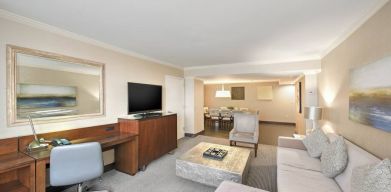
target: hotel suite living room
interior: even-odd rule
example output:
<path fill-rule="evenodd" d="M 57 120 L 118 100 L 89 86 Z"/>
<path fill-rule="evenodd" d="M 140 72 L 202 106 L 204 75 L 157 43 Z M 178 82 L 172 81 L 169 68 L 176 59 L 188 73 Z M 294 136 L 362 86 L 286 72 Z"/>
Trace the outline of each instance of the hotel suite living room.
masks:
<path fill-rule="evenodd" d="M 391 3 L 387 0 L 271 0 L 160 1 L 142 0 L 118 1 L 88 0 L 80 1 L 18 0 L 0 0 L 0 188 L 0 192 L 55 192 L 59 191 L 152 192 L 168 191 L 175 192 L 391 192 Z"/>

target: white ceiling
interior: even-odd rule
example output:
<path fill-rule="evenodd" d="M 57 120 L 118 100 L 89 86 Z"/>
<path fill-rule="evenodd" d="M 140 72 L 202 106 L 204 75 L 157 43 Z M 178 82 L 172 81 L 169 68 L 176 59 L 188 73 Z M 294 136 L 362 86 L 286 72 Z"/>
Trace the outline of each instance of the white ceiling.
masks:
<path fill-rule="evenodd" d="M 245 74 L 227 75 L 209 76 L 205 76 L 197 77 L 197 78 L 202 80 L 205 84 L 218 84 L 239 83 L 245 83 L 264 82 L 278 82 L 281 84 L 292 84 L 299 77 L 301 73 L 294 73 L 287 75 L 288 74 L 283 75 L 275 74 L 261 74 L 257 73 L 257 74 L 253 73 L 255 74 Z"/>
<path fill-rule="evenodd" d="M 164 62 L 169 63 L 182 67 L 253 62 L 269 63 L 318 59 L 341 37 L 386 0 L 218 0 L 194 0 L 190 1 L 178 0 L 110 0 L 55 1 L 51 0 L 0 0 L 0 8 L 51 25 L 136 53 Z"/>

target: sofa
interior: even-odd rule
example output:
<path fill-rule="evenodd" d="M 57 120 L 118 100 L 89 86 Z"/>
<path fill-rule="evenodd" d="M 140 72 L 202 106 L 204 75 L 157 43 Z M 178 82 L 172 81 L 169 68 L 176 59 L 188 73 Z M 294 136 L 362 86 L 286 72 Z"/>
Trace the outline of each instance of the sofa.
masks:
<path fill-rule="evenodd" d="M 348 164 L 345 170 L 340 174 L 334 178 L 329 178 L 323 175 L 321 171 L 321 163 L 319 158 L 313 158 L 309 156 L 303 143 L 301 138 L 279 137 L 278 141 L 277 156 L 277 184 L 278 192 L 351 192 L 351 180 L 353 168 L 359 166 L 368 164 L 379 163 L 381 160 L 372 155 L 351 142 L 345 139 L 348 152 Z M 233 185 L 237 191 L 256 191 L 253 189 L 249 189 L 240 184 Z M 220 190 L 227 188 L 228 182 L 223 182 L 216 191 L 223 192 L 227 190 Z M 331 142 L 338 136 L 334 134 L 329 134 L 328 137 Z M 243 189 L 240 188 L 241 185 Z"/>

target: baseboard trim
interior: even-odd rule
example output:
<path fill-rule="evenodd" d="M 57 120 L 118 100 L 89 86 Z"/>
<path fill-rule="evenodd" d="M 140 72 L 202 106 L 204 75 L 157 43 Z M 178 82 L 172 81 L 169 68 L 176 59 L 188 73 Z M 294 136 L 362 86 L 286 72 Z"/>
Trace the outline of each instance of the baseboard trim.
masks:
<path fill-rule="evenodd" d="M 191 137 L 191 138 L 195 137 L 199 135 L 203 135 L 205 131 L 204 130 L 200 132 L 195 134 L 189 133 L 185 133 L 185 137 Z"/>
<path fill-rule="evenodd" d="M 296 123 L 285 122 L 281 122 L 269 121 L 259 121 L 259 123 L 270 124 L 286 125 L 289 125 L 296 126 Z"/>
<path fill-rule="evenodd" d="M 105 172 L 115 169 L 115 162 L 113 162 L 113 163 L 105 165 L 104 168 L 104 172 Z"/>

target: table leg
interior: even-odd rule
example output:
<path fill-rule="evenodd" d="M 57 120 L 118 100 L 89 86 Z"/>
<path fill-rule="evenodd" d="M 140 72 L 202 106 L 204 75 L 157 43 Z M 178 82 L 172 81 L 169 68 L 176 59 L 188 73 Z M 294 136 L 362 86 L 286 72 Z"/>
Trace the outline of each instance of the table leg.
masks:
<path fill-rule="evenodd" d="M 36 192 L 45 192 L 46 188 L 46 161 L 44 160 L 37 160 L 36 163 L 36 170 L 35 168 L 36 174 Z"/>
<path fill-rule="evenodd" d="M 135 139 L 131 141 L 116 146 L 115 151 L 115 166 L 117 170 L 131 175 L 135 175 L 137 173 L 138 169 L 138 137 L 135 137 Z"/>

